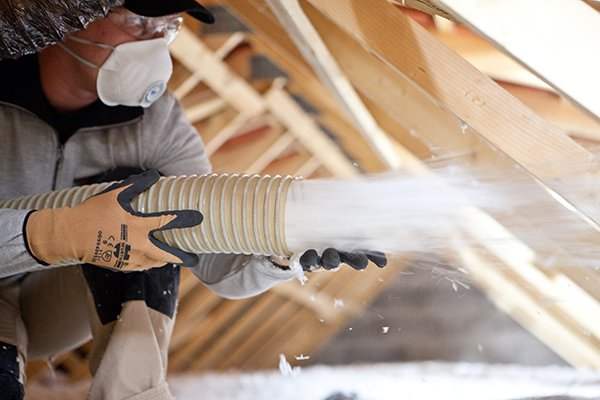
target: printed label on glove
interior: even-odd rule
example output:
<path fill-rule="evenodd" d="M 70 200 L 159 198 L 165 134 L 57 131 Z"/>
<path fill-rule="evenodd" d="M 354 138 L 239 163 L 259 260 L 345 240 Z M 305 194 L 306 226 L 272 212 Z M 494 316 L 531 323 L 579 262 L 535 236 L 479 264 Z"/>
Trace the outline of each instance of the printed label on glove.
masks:
<path fill-rule="evenodd" d="M 127 267 L 130 256 L 131 246 L 128 242 L 128 226 L 124 224 L 121 224 L 121 229 L 120 238 L 117 238 L 113 235 L 106 236 L 103 231 L 98 231 L 92 263 L 107 265 L 112 265 L 116 269 L 122 269 Z"/>

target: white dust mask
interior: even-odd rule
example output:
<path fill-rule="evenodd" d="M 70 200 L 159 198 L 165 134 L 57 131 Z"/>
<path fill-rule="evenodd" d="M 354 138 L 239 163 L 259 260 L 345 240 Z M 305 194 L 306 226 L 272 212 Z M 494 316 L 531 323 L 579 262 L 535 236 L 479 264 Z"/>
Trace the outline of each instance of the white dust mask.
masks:
<path fill-rule="evenodd" d="M 164 94 L 172 72 L 172 63 L 168 48 L 167 39 L 161 38 L 124 43 L 114 47 L 109 45 L 94 42 L 71 36 L 70 40 L 103 48 L 111 49 L 112 53 L 102 65 L 98 66 L 86 60 L 64 45 L 60 44 L 63 49 L 85 65 L 99 70 L 96 84 L 98 96 L 103 103 L 110 106 L 120 105 L 148 107 Z"/>

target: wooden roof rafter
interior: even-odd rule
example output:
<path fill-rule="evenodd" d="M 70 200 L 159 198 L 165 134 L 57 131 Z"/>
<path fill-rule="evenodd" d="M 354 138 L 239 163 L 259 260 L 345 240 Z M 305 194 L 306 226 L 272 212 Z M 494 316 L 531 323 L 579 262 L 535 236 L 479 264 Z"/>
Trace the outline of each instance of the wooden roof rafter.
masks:
<path fill-rule="evenodd" d="M 567 100 L 557 97 L 554 104 L 548 104 L 548 97 L 543 91 L 556 92 L 553 88 L 538 77 L 519 60 L 515 60 L 511 55 L 502 45 L 490 38 L 481 37 L 477 27 L 459 16 L 450 16 L 451 9 L 442 1 L 436 0 L 419 0 L 415 2 L 405 2 L 404 6 L 423 11 L 432 15 L 434 19 L 442 15 L 467 25 L 456 26 L 451 30 L 445 30 L 428 28 L 434 35 L 481 71 L 498 81 L 502 86 L 505 82 L 510 84 L 507 88 L 514 95 L 513 85 L 518 85 L 541 89 L 538 96 L 531 93 L 524 97 L 517 95 L 526 105 L 542 115 L 549 121 L 565 129 L 573 136 L 598 141 L 600 137 L 600 123 L 585 112 L 576 109 Z M 500 5 L 509 11 L 502 14 L 511 19 L 504 24 L 510 26 L 511 32 L 526 32 L 522 35 L 527 36 L 528 29 L 526 25 L 534 22 L 528 16 L 526 22 L 523 18 L 529 14 L 511 4 L 505 2 Z M 555 22 L 545 22 L 546 30 L 554 30 L 553 34 L 562 34 L 563 30 L 554 28 L 563 26 L 558 20 L 559 16 L 554 13 Z M 521 19 L 521 29 L 515 29 L 513 20 L 510 10 L 520 10 L 518 14 Z M 546 6 L 555 7 L 549 3 L 538 4 L 538 10 L 545 10 Z M 598 8 L 598 4 L 595 0 L 585 1 L 593 7 Z M 490 11 L 489 18 L 496 19 L 496 13 Z M 575 66 L 581 64 L 569 58 L 570 63 Z M 544 24 L 541 18 L 536 18 L 536 24 Z M 549 105 L 549 110 L 539 106 L 544 103 Z M 402 5 L 400 1 L 392 0 L 393 4 Z M 520 46 L 528 41 L 518 40 Z M 528 2 L 527 6 L 537 6 L 532 2 Z M 535 42 L 530 42 L 533 47 L 537 47 Z M 486 3 L 478 2 L 478 7 Z M 475 24 L 482 24 L 479 19 Z M 475 31 L 468 31 L 468 26 Z M 555 54 L 555 46 L 551 46 Z M 571 31 L 567 35 L 574 35 Z M 529 49 L 526 54 L 529 58 Z M 561 40 L 562 43 L 569 40 Z M 524 93 L 521 89 L 518 93 Z"/>
<path fill-rule="evenodd" d="M 600 35 L 600 14 L 582 1 L 571 1 L 567 3 L 561 0 L 532 0 L 528 1 L 508 0 L 500 2 L 484 0 L 427 0 L 434 7 L 439 7 L 486 38 L 526 67 L 567 98 L 600 120 L 600 107 L 596 87 L 588 80 L 596 75 L 600 67 L 600 50 L 597 39 Z M 530 15 L 535 15 L 539 10 L 543 10 L 543 17 L 532 20 Z M 577 29 L 559 29 L 576 23 Z M 539 43 L 552 43 L 552 46 L 543 46 Z"/>
<path fill-rule="evenodd" d="M 232 106 L 240 111 L 239 126 L 243 124 L 245 119 L 268 111 L 280 119 L 285 117 L 288 130 L 297 136 L 298 140 L 302 141 L 304 146 L 308 146 L 324 165 L 337 174 L 344 176 L 354 176 L 357 172 L 355 167 L 337 147 L 310 119 L 303 119 L 304 123 L 298 124 L 297 119 L 304 115 L 297 104 L 281 88 L 281 83 L 278 83 L 263 97 L 243 79 L 235 75 L 220 59 L 207 49 L 197 37 L 184 27 L 173 44 L 171 50 L 173 55 L 197 75 L 202 75 L 203 79 L 209 86 Z M 307 129 L 311 132 L 309 141 L 306 135 Z M 236 131 L 239 125 L 235 124 L 231 131 Z M 224 139 L 232 137 L 228 134 Z"/>
<path fill-rule="evenodd" d="M 312 65 L 313 69 L 319 76 L 322 82 L 326 84 L 346 111 L 347 118 L 353 121 L 358 129 L 371 145 L 373 149 L 387 165 L 390 169 L 399 169 L 402 165 L 402 160 L 388 134 L 383 131 L 366 107 L 357 93 L 340 69 L 319 35 L 302 10 L 298 0 L 268 0 L 268 3 L 273 11 L 301 51 L 307 61 Z"/>

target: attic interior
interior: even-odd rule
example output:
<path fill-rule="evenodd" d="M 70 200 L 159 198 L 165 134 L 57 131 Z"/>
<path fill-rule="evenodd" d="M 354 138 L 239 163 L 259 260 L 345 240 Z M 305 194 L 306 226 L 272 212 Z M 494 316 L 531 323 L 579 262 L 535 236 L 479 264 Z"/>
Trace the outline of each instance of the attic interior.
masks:
<path fill-rule="evenodd" d="M 180 399 L 273 399 L 357 400 L 402 398 L 511 399 L 539 398 L 592 399 L 600 395 L 600 293 L 600 274 L 591 259 L 600 237 L 594 185 L 600 130 L 596 67 L 600 67 L 598 2 L 455 0 L 203 0 L 217 21 L 207 26 L 188 17 L 170 48 L 174 69 L 168 87 L 201 137 L 215 173 L 300 176 L 307 180 L 367 180 L 376 173 L 428 178 L 455 165 L 467 171 L 492 171 L 501 177 L 497 188 L 517 205 L 526 197 L 542 199 L 527 210 L 477 208 L 478 198 L 461 217 L 469 238 L 465 243 L 450 235 L 442 249 L 423 245 L 413 251 L 390 254 L 389 266 L 306 273 L 306 280 L 293 279 L 250 299 L 226 300 L 207 288 L 188 270 L 182 269 L 177 318 L 169 350 L 168 368 L 173 393 Z M 92 345 L 89 341 L 74 351 L 27 363 L 27 399 L 84 399 L 91 380 L 88 362 Z M 429 190 L 429 196 L 443 198 L 445 190 Z M 490 239 L 490 231 L 501 232 L 502 240 Z"/>

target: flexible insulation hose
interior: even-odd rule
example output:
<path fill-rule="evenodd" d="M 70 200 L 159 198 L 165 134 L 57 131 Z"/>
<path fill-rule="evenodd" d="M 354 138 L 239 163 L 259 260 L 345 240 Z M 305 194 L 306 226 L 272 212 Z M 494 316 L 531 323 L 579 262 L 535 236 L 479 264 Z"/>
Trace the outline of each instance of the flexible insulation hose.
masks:
<path fill-rule="evenodd" d="M 203 223 L 196 227 L 183 229 L 175 229 L 157 233 L 157 238 L 170 245 L 191 253 L 227 253 L 288 256 L 292 254 L 286 243 L 285 226 L 285 213 L 288 191 L 296 178 L 288 176 L 271 176 L 227 174 L 212 174 L 200 176 L 163 177 L 147 191 L 139 195 L 132 204 L 133 208 L 142 213 L 189 209 L 200 211 L 204 217 Z M 104 183 L 73 188 L 9 200 L 0 201 L 0 208 L 21 209 L 32 209 L 72 207 L 107 188 L 112 183 Z"/>

